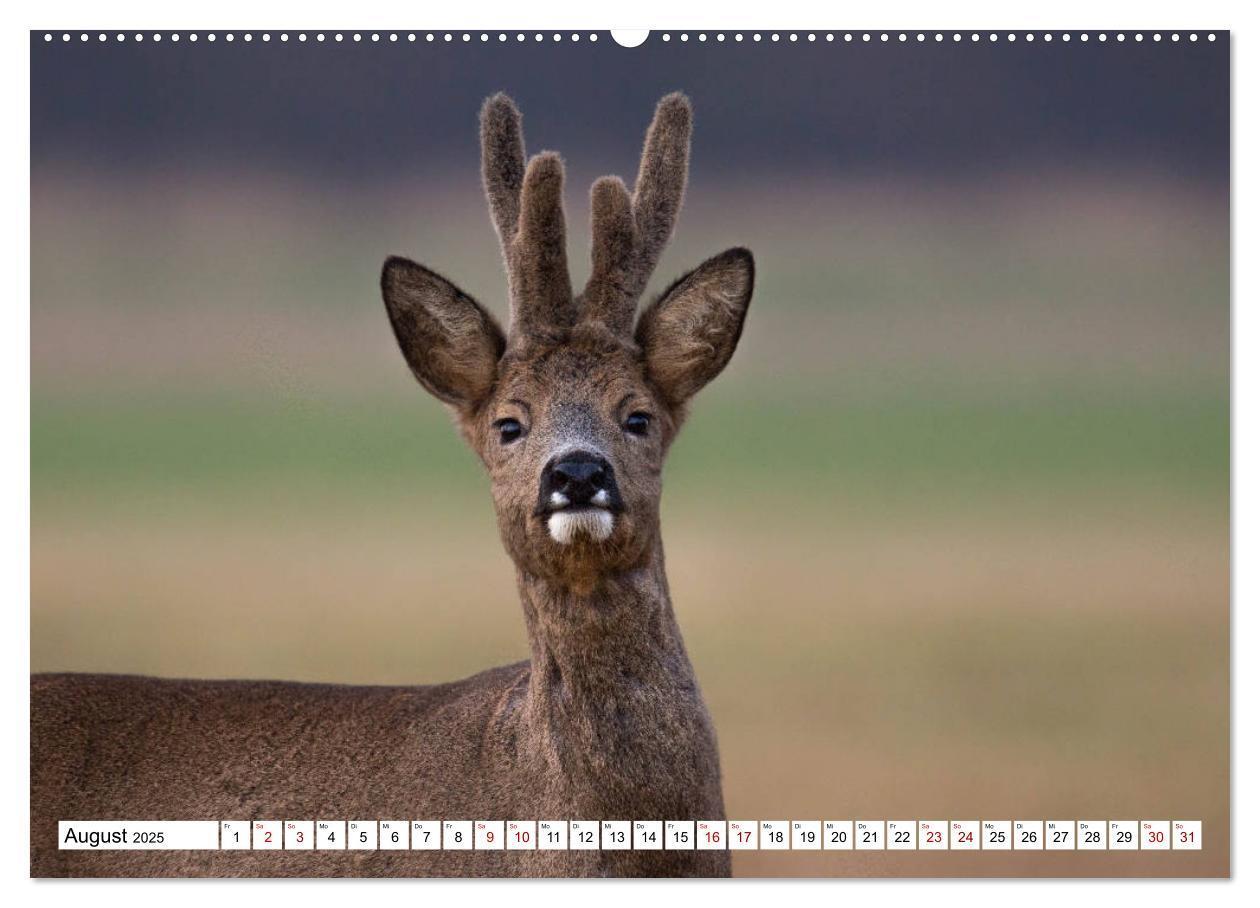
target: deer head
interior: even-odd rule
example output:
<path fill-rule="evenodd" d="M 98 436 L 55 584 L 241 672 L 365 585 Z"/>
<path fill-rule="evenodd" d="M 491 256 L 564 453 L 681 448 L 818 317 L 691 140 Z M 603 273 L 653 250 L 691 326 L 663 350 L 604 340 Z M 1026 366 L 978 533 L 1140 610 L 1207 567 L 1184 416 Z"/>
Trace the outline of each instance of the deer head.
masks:
<path fill-rule="evenodd" d="M 519 570 L 567 587 L 589 587 L 601 576 L 634 568 L 650 557 L 658 537 L 662 462 L 680 427 L 688 400 L 723 369 L 736 347 L 753 290 L 754 262 L 747 249 L 734 248 L 715 256 L 676 281 L 635 319 L 638 300 L 673 230 L 685 189 L 691 128 L 691 105 L 681 93 L 661 99 L 647 135 L 633 194 L 618 177 L 602 177 L 591 186 L 592 272 L 584 291 L 573 294 L 566 261 L 562 160 L 547 151 L 526 160 L 519 111 L 506 95 L 488 98 L 481 113 L 483 181 L 508 273 L 511 324 L 506 334 L 482 306 L 441 275 L 404 258 L 389 257 L 382 273 L 382 290 L 392 327 L 407 363 L 421 384 L 453 410 L 461 430 L 490 473 L 500 532 Z"/>

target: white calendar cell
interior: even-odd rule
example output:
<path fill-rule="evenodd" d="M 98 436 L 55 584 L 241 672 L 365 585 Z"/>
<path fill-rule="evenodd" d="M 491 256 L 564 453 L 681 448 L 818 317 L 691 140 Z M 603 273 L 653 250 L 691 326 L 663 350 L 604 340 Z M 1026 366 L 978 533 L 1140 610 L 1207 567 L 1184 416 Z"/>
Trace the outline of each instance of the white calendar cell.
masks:
<path fill-rule="evenodd" d="M 1101 820 L 1077 820 L 1077 850 L 1105 850 L 1107 846 L 1107 835 L 1106 822 Z"/>
<path fill-rule="evenodd" d="M 252 849 L 257 850 L 280 850 L 283 846 L 283 825 L 281 821 L 271 821 L 260 820 L 252 822 Z"/>
<path fill-rule="evenodd" d="M 406 821 L 396 820 L 379 820 L 379 847 L 383 850 L 406 850 L 410 848 L 408 833 L 409 825 Z"/>
<path fill-rule="evenodd" d="M 759 844 L 757 821 L 737 820 L 728 822 L 728 841 L 730 850 L 758 850 Z"/>
<path fill-rule="evenodd" d="M 1012 846 L 1011 841 L 1011 834 L 1012 820 L 991 820 L 981 822 L 981 850 L 1010 850 Z"/>
<path fill-rule="evenodd" d="M 1202 850 L 1202 821 L 1179 820 L 1173 822 L 1172 835 L 1172 850 Z"/>
<path fill-rule="evenodd" d="M 853 850 L 853 840 L 854 824 L 852 820 L 828 820 L 823 822 L 823 850 Z"/>
<path fill-rule="evenodd" d="M 284 822 L 284 850 L 314 850 L 314 820 L 291 820 Z"/>
<path fill-rule="evenodd" d="M 497 821 L 479 820 L 474 822 L 474 849 L 479 850 L 505 850 L 505 821 Z"/>
<path fill-rule="evenodd" d="M 919 820 L 918 825 L 918 844 L 920 850 L 948 850 L 949 824 L 944 820 Z"/>
<path fill-rule="evenodd" d="M 603 850 L 629 850 L 632 846 L 632 837 L 631 822 L 627 821 L 603 821 L 600 825 L 600 842 Z"/>
<path fill-rule="evenodd" d="M 600 825 L 598 821 L 573 820 L 569 824 L 569 849 L 574 850 L 599 850 L 601 846 Z"/>
<path fill-rule="evenodd" d="M 233 820 L 231 821 L 221 821 L 220 826 L 220 847 L 225 850 L 250 850 L 250 822 L 245 820 Z"/>
<path fill-rule="evenodd" d="M 696 825 L 694 821 L 665 821 L 664 833 L 665 837 L 665 849 L 670 850 L 694 850 L 696 846 Z"/>
<path fill-rule="evenodd" d="M 821 821 L 813 820 L 794 820 L 791 824 L 791 846 L 793 850 L 820 850 L 822 836 Z"/>
<path fill-rule="evenodd" d="M 981 831 L 979 821 L 961 821 L 955 820 L 950 822 L 950 850 L 978 850 L 980 846 Z"/>
<path fill-rule="evenodd" d="M 537 845 L 538 850 L 569 850 L 569 835 L 570 825 L 568 821 L 554 820 L 538 820 Z"/>
<path fill-rule="evenodd" d="M 1076 850 L 1076 822 L 1071 820 L 1045 820 L 1044 844 L 1045 850 Z"/>
<path fill-rule="evenodd" d="M 346 821 L 323 820 L 316 821 L 315 832 L 315 849 L 320 850 L 344 850 L 346 846 Z"/>
<path fill-rule="evenodd" d="M 410 846 L 411 850 L 440 850 L 442 846 L 441 840 L 442 824 L 435 820 L 413 820 L 410 824 Z"/>
<path fill-rule="evenodd" d="M 723 820 L 701 820 L 696 822 L 696 848 L 702 850 L 727 850 L 727 822 Z"/>
<path fill-rule="evenodd" d="M 664 821 L 638 820 L 633 822 L 633 850 L 664 850 Z"/>
<path fill-rule="evenodd" d="M 1044 846 L 1044 829 L 1042 820 L 1015 820 L 1013 824 L 1013 846 L 1015 850 L 1042 850 Z"/>
<path fill-rule="evenodd" d="M 916 822 L 912 820 L 887 820 L 886 825 L 886 846 L 888 850 L 916 850 L 917 846 L 916 839 Z"/>
<path fill-rule="evenodd" d="M 1114 850 L 1136 850 L 1138 846 L 1138 821 L 1111 820 L 1108 825 L 1109 849 Z"/>
<path fill-rule="evenodd" d="M 537 823 L 533 821 L 506 821 L 505 839 L 507 850 L 534 850 L 537 846 Z"/>
<path fill-rule="evenodd" d="M 788 850 L 790 846 L 790 834 L 788 820 L 761 820 L 758 825 L 761 850 Z"/>
<path fill-rule="evenodd" d="M 1170 820 L 1145 820 L 1140 823 L 1140 850 L 1169 850 L 1171 846 Z"/>
<path fill-rule="evenodd" d="M 349 850 L 378 850 L 378 823 L 374 820 L 347 821 L 347 829 L 346 838 Z"/>
<path fill-rule="evenodd" d="M 855 820 L 854 842 L 856 850 L 883 850 L 885 846 L 885 823 L 881 820 Z"/>
<path fill-rule="evenodd" d="M 442 824 L 442 849 L 447 850 L 473 850 L 473 821 L 467 820 L 460 821 L 456 820 L 445 820 Z"/>

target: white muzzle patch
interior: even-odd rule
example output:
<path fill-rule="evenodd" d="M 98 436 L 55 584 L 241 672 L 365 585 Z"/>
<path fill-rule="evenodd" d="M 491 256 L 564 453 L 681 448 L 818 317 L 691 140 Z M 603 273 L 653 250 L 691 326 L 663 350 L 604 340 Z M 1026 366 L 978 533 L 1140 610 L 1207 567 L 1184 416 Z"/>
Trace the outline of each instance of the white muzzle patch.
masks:
<path fill-rule="evenodd" d="M 611 535 L 614 521 L 613 514 L 606 510 L 593 508 L 574 511 L 561 511 L 551 514 L 548 520 L 548 529 L 551 536 L 557 543 L 564 545 L 570 544 L 581 534 L 587 535 L 594 541 L 603 541 Z"/>

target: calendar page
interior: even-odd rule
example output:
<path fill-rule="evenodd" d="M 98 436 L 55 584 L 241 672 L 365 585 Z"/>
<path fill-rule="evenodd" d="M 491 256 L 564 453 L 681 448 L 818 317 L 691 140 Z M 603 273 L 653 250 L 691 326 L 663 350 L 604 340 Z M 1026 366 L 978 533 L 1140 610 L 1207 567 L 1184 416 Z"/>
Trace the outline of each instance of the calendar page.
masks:
<path fill-rule="evenodd" d="M 37 29 L 30 33 L 30 876 L 35 877 L 1228 877 L 1230 873 L 1230 33 L 1225 30 L 610 30 L 229 28 L 211 30 Z"/>

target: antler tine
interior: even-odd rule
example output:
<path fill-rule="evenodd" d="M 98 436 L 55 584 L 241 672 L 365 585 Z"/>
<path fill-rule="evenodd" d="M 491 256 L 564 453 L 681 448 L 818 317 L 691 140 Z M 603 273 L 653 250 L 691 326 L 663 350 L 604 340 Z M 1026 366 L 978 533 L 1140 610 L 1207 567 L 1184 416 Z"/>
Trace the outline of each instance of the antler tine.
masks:
<path fill-rule="evenodd" d="M 532 157 L 526 165 L 520 113 L 507 95 L 499 92 L 484 103 L 481 118 L 482 164 L 483 180 L 495 228 L 499 235 L 508 272 L 513 334 L 527 334 L 572 324 L 575 315 L 565 249 L 565 228 L 562 203 L 563 165 L 558 155 L 548 151 Z"/>
<path fill-rule="evenodd" d="M 498 93 L 485 101 L 481 113 L 482 172 L 483 182 L 495 227 L 506 255 L 516 233 L 519 218 L 520 196 L 525 169 L 525 153 L 520 113 L 510 98 L 504 93 Z"/>
<path fill-rule="evenodd" d="M 692 118 L 691 106 L 685 95 L 676 91 L 660 101 L 646 139 L 634 193 L 634 212 L 638 236 L 641 284 L 637 288 L 640 294 L 672 233 L 678 212 L 682 203 L 687 177 Z"/>
<path fill-rule="evenodd" d="M 520 221 L 510 260 L 510 281 L 513 306 L 513 331 L 546 333 L 549 328 L 563 328 L 574 324 L 576 313 L 567 265 L 565 222 L 562 203 L 564 167 L 559 155 L 553 152 L 543 152 L 531 158 L 526 169 L 521 197 Z"/>
<path fill-rule="evenodd" d="M 604 322 L 609 329 L 619 336 L 628 336 L 633 325 L 634 305 L 637 295 L 630 297 L 626 291 L 633 282 L 630 271 L 634 261 L 636 230 L 631 196 L 620 177 L 608 176 L 597 179 L 591 188 L 592 246 L 592 271 L 584 296 L 584 302 L 587 316 Z"/>
<path fill-rule="evenodd" d="M 632 198 L 619 178 L 603 177 L 592 186 L 592 273 L 585 294 L 590 317 L 602 318 L 611 330 L 627 335 L 631 329 L 637 303 L 671 235 L 683 200 L 687 175 L 692 116 L 690 102 L 681 92 L 665 96 L 658 104 L 646 138 Z"/>

